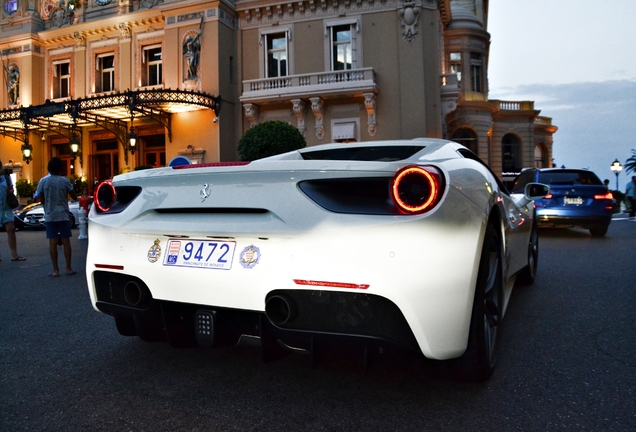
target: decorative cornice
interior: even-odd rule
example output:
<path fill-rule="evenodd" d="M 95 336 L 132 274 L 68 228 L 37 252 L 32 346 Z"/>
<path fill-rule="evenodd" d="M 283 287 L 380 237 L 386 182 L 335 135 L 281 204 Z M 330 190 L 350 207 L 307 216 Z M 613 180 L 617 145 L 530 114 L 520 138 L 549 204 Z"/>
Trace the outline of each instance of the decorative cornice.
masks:
<path fill-rule="evenodd" d="M 386 10 L 397 10 L 400 0 L 284 0 L 279 2 L 261 1 L 237 4 L 236 9 L 239 19 L 239 27 L 244 28 L 255 27 L 280 23 L 296 22 L 306 20 L 313 20 L 317 18 L 329 18 L 342 16 L 342 14 L 359 14 L 375 12 Z"/>
<path fill-rule="evenodd" d="M 97 27 L 95 22 L 87 23 L 40 33 L 41 41 L 43 45 L 53 45 L 75 43 L 74 34 L 82 34 L 87 39 L 91 39 L 103 36 L 112 36 L 112 34 L 116 34 L 125 39 L 129 38 L 135 28 L 148 26 L 163 27 L 165 19 L 163 15 L 153 15 L 155 16 L 141 17 L 122 23 L 120 18 L 113 20 L 109 20 L 99 21 L 104 24 Z"/>

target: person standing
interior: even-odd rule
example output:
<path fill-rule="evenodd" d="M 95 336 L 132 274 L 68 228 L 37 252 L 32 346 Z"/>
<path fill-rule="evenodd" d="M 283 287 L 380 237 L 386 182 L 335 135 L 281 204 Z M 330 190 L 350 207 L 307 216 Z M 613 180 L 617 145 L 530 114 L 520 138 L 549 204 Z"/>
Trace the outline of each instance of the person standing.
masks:
<path fill-rule="evenodd" d="M 627 183 L 626 190 L 626 196 L 631 206 L 629 215 L 631 220 L 632 219 L 636 218 L 636 196 L 635 192 L 636 186 L 636 176 L 632 176 L 631 182 Z"/>
<path fill-rule="evenodd" d="M 37 190 L 45 211 L 45 219 L 46 235 L 49 242 L 49 251 L 53 267 L 53 271 L 48 275 L 51 277 L 60 277 L 60 271 L 58 265 L 58 253 L 57 246 L 59 237 L 62 243 L 66 264 L 66 275 L 71 276 L 77 274 L 72 268 L 71 264 L 72 252 L 70 241 L 71 233 L 71 225 L 69 217 L 68 195 L 74 200 L 78 198 L 74 192 L 73 186 L 68 178 L 61 175 L 64 167 L 63 161 L 57 157 L 53 157 L 48 164 L 48 169 L 50 176 L 45 177 L 40 180 Z"/>
<path fill-rule="evenodd" d="M 0 175 L 0 225 L 4 227 L 8 237 L 8 243 L 12 256 L 11 261 L 26 261 L 26 258 L 21 257 L 17 252 L 16 227 L 15 229 L 13 209 L 10 208 L 7 203 L 7 194 L 13 187 L 10 182 L 10 176 L 2 174 L 4 175 Z M 0 167 L 3 167 L 2 162 L 0 159 Z"/>

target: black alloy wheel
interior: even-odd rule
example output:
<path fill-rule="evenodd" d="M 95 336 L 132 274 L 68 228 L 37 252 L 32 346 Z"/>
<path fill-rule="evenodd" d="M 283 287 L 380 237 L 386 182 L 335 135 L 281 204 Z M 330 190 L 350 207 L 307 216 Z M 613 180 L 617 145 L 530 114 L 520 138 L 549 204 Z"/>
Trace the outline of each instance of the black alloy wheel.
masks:
<path fill-rule="evenodd" d="M 501 232 L 490 222 L 485 235 L 480 261 L 471 320 L 468 344 L 466 352 L 459 359 L 449 360 L 450 372 L 452 377 L 463 381 L 478 382 L 486 381 L 493 373 L 497 358 L 498 329 L 501 319 L 501 313 L 503 306 L 503 285 L 502 248 Z"/>
<path fill-rule="evenodd" d="M 528 257 L 527 266 L 523 268 L 517 277 L 516 282 L 520 285 L 531 285 L 535 280 L 537 272 L 539 255 L 539 241 L 538 230 L 535 222 L 533 222 L 528 247 Z"/>

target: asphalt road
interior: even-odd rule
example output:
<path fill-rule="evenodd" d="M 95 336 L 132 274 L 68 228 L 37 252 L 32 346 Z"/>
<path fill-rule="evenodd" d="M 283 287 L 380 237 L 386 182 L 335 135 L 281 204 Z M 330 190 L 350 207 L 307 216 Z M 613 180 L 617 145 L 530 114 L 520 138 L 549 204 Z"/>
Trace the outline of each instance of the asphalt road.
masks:
<path fill-rule="evenodd" d="M 353 358 L 332 358 L 311 369 L 303 356 L 295 355 L 264 365 L 256 347 L 213 348 L 181 350 L 117 335 L 112 319 L 91 309 L 84 276 L 87 241 L 73 239 L 74 267 L 80 274 L 71 277 L 47 278 L 50 267 L 44 232 L 18 232 L 19 252 L 29 260 L 22 263 L 11 262 L 4 232 L 0 238 L 0 430 L 105 431 L 589 431 L 636 431 L 636 221 L 616 220 L 605 238 L 592 238 L 583 230 L 542 230 L 539 274 L 534 286 L 515 289 L 503 327 L 498 368 L 490 381 L 481 385 L 450 382 L 437 375 L 432 364 L 413 357 L 387 354 L 374 359 L 366 372 Z"/>

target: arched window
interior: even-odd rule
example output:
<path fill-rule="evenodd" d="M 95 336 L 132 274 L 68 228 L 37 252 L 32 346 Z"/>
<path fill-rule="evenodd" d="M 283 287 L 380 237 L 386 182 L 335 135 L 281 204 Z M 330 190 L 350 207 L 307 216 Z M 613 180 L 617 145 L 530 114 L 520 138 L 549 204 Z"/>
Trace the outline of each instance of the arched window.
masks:
<path fill-rule="evenodd" d="M 462 127 L 454 131 L 452 135 L 451 140 L 459 143 L 470 149 L 473 152 L 478 155 L 478 141 L 477 134 L 471 129 L 466 127 Z"/>
<path fill-rule="evenodd" d="M 534 166 L 537 168 L 546 168 L 550 167 L 548 160 L 548 152 L 543 144 L 539 144 L 535 147 L 534 154 Z"/>
<path fill-rule="evenodd" d="M 521 141 L 516 135 L 510 134 L 505 134 L 502 140 L 502 169 L 503 173 L 520 173 L 522 168 L 521 147 Z"/>

